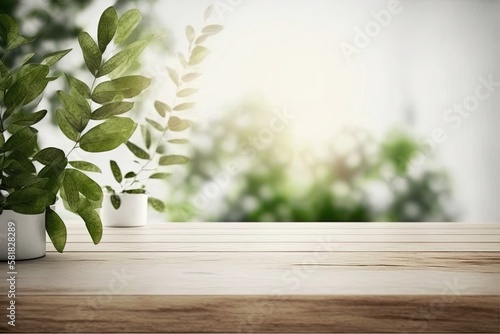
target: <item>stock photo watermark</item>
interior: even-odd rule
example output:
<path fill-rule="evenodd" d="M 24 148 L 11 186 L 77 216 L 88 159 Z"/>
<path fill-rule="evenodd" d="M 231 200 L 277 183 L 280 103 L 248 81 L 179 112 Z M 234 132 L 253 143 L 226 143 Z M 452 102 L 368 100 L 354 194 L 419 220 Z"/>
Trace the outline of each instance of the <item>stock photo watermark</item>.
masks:
<path fill-rule="evenodd" d="M 458 103 L 455 103 L 452 108 L 445 110 L 443 117 L 444 125 L 435 128 L 431 131 L 429 136 L 423 141 L 417 153 L 408 158 L 401 157 L 399 163 L 409 167 L 409 172 L 418 170 L 437 149 L 438 146 L 448 142 L 454 131 L 456 131 L 460 128 L 464 121 L 474 115 L 473 113 L 478 111 L 481 102 L 487 101 L 500 86 L 500 81 L 495 81 L 493 74 L 489 74 L 487 78 L 479 76 L 477 80 L 479 82 L 476 86 L 473 93 L 467 96 Z M 390 181 L 393 184 L 401 178 L 405 177 L 401 175 L 392 177 Z"/>
<path fill-rule="evenodd" d="M 125 268 L 121 267 L 120 270 L 115 269 L 110 272 L 112 276 L 108 281 L 106 287 L 100 291 L 94 296 L 88 297 L 85 305 L 81 305 L 81 309 L 80 314 L 85 317 L 87 322 L 91 322 L 95 320 L 98 309 L 103 307 L 110 303 L 113 298 L 129 285 L 130 282 L 135 279 L 135 276 L 127 273 Z M 80 332 L 84 326 L 84 322 L 81 321 L 77 322 L 68 322 L 65 327 L 65 332 L 68 333 Z"/>
<path fill-rule="evenodd" d="M 296 118 L 295 114 L 288 112 L 288 108 L 284 107 L 285 108 L 273 109 L 274 114 L 270 119 L 267 126 L 260 129 L 255 136 L 240 143 L 238 150 L 239 154 L 236 158 L 226 164 L 225 167 L 212 177 L 210 182 L 204 185 L 200 191 L 191 202 L 191 206 L 196 210 L 202 210 L 208 207 L 212 199 L 219 195 L 222 191 L 228 187 L 233 177 L 237 175 L 240 170 L 245 164 L 250 163 L 256 158 L 257 153 L 272 145 L 277 135 L 285 130 L 292 122 Z"/>
<path fill-rule="evenodd" d="M 15 327 L 16 325 L 16 283 L 17 279 L 16 262 L 16 226 L 15 222 L 10 221 L 7 225 L 7 234 L 6 239 L 7 245 L 7 280 L 6 278 L 8 288 L 7 293 L 8 302 L 7 311 L 7 325 Z"/>
<path fill-rule="evenodd" d="M 354 35 L 352 43 L 343 42 L 340 44 L 340 48 L 346 60 L 350 63 L 353 61 L 353 57 L 362 53 L 362 51 L 370 45 L 372 41 L 378 37 L 383 31 L 386 28 L 391 24 L 393 17 L 400 14 L 403 10 L 403 6 L 399 0 L 389 0 L 385 9 L 377 10 L 373 10 L 370 14 L 372 19 L 364 24 L 362 28 L 358 26 L 354 28 Z"/>
<path fill-rule="evenodd" d="M 462 295 L 468 287 L 459 283 L 457 277 L 451 283 L 448 279 L 444 283 L 444 287 L 440 295 L 431 301 L 430 301 L 428 305 L 424 307 L 420 307 L 414 312 L 412 314 L 408 320 L 409 324 L 412 328 L 411 332 L 415 332 L 414 328 L 417 327 L 416 332 L 423 332 L 427 330 L 430 322 L 437 319 L 439 315 L 445 311 L 446 306 L 456 302 L 457 298 Z M 402 334 L 407 334 L 403 332 Z"/>
<path fill-rule="evenodd" d="M 237 329 L 238 333 L 246 332 L 250 333 L 258 331 L 260 327 L 269 319 L 280 306 L 288 300 L 288 295 L 297 290 L 318 270 L 320 262 L 327 259 L 327 252 L 333 252 L 338 250 L 332 243 L 331 236 L 328 236 L 318 239 L 317 244 L 312 254 L 307 256 L 301 261 L 299 266 L 294 266 L 284 272 L 281 277 L 282 286 L 273 289 L 269 295 L 271 299 L 252 303 L 253 312 L 247 315 L 240 323 Z"/>
<path fill-rule="evenodd" d="M 232 12 L 245 1 L 243 0 L 216 0 L 212 5 L 215 12 L 219 18 L 219 19 L 223 20 L 225 19 L 227 14 Z"/>

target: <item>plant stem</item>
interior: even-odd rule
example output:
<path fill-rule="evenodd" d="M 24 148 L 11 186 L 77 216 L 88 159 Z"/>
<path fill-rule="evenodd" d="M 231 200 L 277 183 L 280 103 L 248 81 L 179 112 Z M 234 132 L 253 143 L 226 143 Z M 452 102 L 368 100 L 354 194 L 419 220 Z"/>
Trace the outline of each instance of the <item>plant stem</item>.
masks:
<path fill-rule="evenodd" d="M 78 138 L 77 141 L 71 150 L 66 154 L 66 158 L 69 158 L 70 154 L 76 149 L 80 146 L 78 146 L 80 138 Z"/>
<path fill-rule="evenodd" d="M 2 63 L 3 63 L 9 51 L 5 50 L 6 51 L 2 50 L 0 51 L 4 51 L 2 58 L 1 57 L 0 61 L 2 61 Z"/>
<path fill-rule="evenodd" d="M 127 185 L 122 186 L 122 192 L 126 190 L 139 180 L 136 180 L 142 172 L 146 171 L 146 167 L 153 161 L 157 153 L 157 150 L 163 140 L 163 139 L 168 132 L 168 123 L 167 123 L 162 134 L 154 146 L 154 150 L 150 158 L 141 168 L 136 174 L 132 181 Z M 177 94 L 180 90 L 181 82 L 180 82 L 176 89 L 171 106 L 172 110 L 174 108 L 177 101 Z M 182 70 L 179 76 L 180 81 L 187 71 L 185 70 L 189 67 L 188 64 L 182 66 Z M 188 50 L 187 61 L 190 59 L 193 47 L 193 42 L 191 42 Z M 169 114 L 168 118 L 169 120 L 170 116 Z"/>
<path fill-rule="evenodd" d="M 0 107 L 0 132 L 4 133 L 3 117 L 4 107 L 2 104 Z"/>
<path fill-rule="evenodd" d="M 81 132 L 75 142 L 75 144 L 71 150 L 66 154 L 66 157 L 68 160 L 70 155 L 75 149 L 79 148 L 79 142 L 81 138 Z M 97 79 L 94 75 L 94 77 L 90 90 L 92 92 L 94 88 Z M 92 105 L 93 101 L 91 96 L 90 100 L 89 107 L 92 112 Z M 101 65 L 102 67 L 102 64 Z"/>

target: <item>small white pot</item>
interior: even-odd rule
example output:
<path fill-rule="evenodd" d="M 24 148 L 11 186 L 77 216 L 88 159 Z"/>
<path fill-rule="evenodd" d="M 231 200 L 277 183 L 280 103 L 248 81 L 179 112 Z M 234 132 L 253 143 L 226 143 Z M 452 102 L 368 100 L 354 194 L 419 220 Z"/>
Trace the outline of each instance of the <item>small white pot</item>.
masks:
<path fill-rule="evenodd" d="M 10 238 L 14 238 L 15 242 L 15 260 L 23 260 L 39 258 L 45 256 L 46 246 L 45 213 L 33 215 L 20 214 L 10 210 L 4 210 L 0 216 L 0 261 L 5 261 L 9 259 L 9 247 L 12 249 Z M 8 223 L 14 223 L 15 232 L 13 231 L 12 224 Z"/>
<path fill-rule="evenodd" d="M 130 194 L 124 193 L 116 194 L 120 197 L 121 203 L 119 208 L 115 210 L 110 200 L 111 194 L 105 192 L 101 210 L 101 217 L 103 225 L 109 227 L 135 227 L 144 226 L 147 224 L 148 194 Z"/>

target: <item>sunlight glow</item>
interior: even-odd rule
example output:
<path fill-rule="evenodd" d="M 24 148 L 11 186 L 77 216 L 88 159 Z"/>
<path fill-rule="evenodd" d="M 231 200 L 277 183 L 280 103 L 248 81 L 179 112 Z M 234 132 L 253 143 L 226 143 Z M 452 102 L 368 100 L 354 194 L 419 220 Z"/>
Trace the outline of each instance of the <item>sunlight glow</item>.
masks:
<path fill-rule="evenodd" d="M 359 70 L 352 66 L 348 65 L 338 47 L 339 42 L 318 32 L 309 31 L 302 27 L 286 24 L 281 24 L 242 34 L 234 41 L 220 65 L 224 67 L 224 76 L 219 82 L 221 90 L 229 96 L 240 96 L 253 91 L 263 92 L 270 103 L 280 108 L 285 108 L 296 116 L 292 126 L 298 140 L 316 143 L 323 142 L 344 126 L 359 123 L 363 109 L 364 97 L 364 83 Z"/>

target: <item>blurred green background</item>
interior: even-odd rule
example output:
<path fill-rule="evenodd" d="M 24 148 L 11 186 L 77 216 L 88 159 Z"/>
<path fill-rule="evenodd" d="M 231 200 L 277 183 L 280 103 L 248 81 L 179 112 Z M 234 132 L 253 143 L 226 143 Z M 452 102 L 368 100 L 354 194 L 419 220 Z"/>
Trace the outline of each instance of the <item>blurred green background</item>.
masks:
<path fill-rule="evenodd" d="M 319 148 L 293 145 L 292 133 L 286 129 L 259 141 L 259 131 L 267 126 L 274 115 L 272 106 L 260 95 L 247 96 L 238 106 L 224 112 L 223 117 L 193 130 L 198 138 L 194 141 L 191 160 L 184 177 L 179 179 L 169 195 L 169 217 L 174 221 L 188 221 L 193 219 L 205 221 L 240 222 L 356 222 L 387 221 L 391 222 L 452 221 L 456 218 L 450 210 L 453 200 L 449 177 L 444 169 L 427 167 L 412 174 L 412 159 L 421 152 L 418 140 L 407 131 L 395 129 L 388 132 L 381 140 L 377 140 L 367 131 L 361 128 L 350 127 L 337 132 L 330 142 Z"/>
<path fill-rule="evenodd" d="M 474 90 L 478 60 L 498 46 L 474 46 L 474 53 L 452 28 L 459 24 L 474 26 L 493 10 L 486 5 L 460 23 L 458 17 L 443 22 L 454 43 L 447 51 L 405 55 L 405 44 L 423 21 L 414 19 L 421 12 L 408 10 L 410 16 L 401 19 L 400 26 L 386 32 L 363 56 L 365 62 L 358 68 L 345 64 L 338 47 L 339 41 L 352 41 L 352 27 L 361 24 L 354 19 L 361 8 L 368 13 L 376 5 L 351 3 L 342 1 L 295 2 L 289 6 L 285 1 L 244 1 L 240 6 L 215 17 L 226 30 L 212 42 L 211 63 L 199 71 L 207 78 L 199 83 L 200 94 L 198 106 L 192 118 L 196 124 L 189 133 L 191 163 L 174 171 L 174 175 L 163 184 L 150 186 L 149 192 L 166 199 L 168 212 L 154 218 L 161 221 L 254 222 L 354 222 L 387 221 L 394 222 L 498 220 L 498 178 L 492 178 L 498 165 L 498 139 L 486 144 L 480 137 L 484 132 L 493 139 L 498 112 L 492 116 L 485 111 L 498 109 L 498 92 L 486 103 L 481 117 L 456 134 L 446 127 L 452 139 L 435 150 L 428 151 L 425 141 L 433 129 L 442 123 L 442 111 Z M 38 37 L 36 42 L 25 46 L 4 60 L 9 65 L 20 63 L 25 55 L 32 52 L 42 55 L 57 49 L 73 47 L 74 59 L 81 56 L 74 41 L 79 31 L 95 25 L 99 15 L 108 5 L 116 5 L 118 12 L 136 6 L 143 13 L 143 24 L 136 34 L 143 35 L 153 32 L 159 35 L 138 65 L 144 74 L 153 78 L 154 88 L 147 97 L 168 102 L 171 90 L 166 70 L 186 45 L 183 27 L 189 24 L 199 28 L 204 9 L 214 1 L 132 0 L 105 1 L 89 0 L 2 0 L 0 10 L 17 18 L 25 35 Z M 83 62 L 69 58 L 61 66 L 60 71 L 83 73 Z M 459 73 L 464 65 L 474 74 L 454 86 L 453 73 Z M 415 39 L 410 46 L 422 51 L 434 34 L 429 31 L 424 39 Z M 451 64 L 443 80 L 436 68 L 437 60 Z M 53 96 L 45 96 L 43 102 L 55 111 L 58 102 Z M 433 88 L 432 95 L 424 89 L 435 82 L 442 86 L 451 80 L 451 88 Z M 288 123 L 280 118 L 287 111 L 297 117 Z M 455 50 L 463 50 L 463 61 L 448 61 L 458 54 Z M 487 58 L 484 64 L 497 64 L 492 69 L 496 75 L 499 63 Z M 334 59 L 322 67 L 314 63 L 318 60 Z M 96 164 L 106 166 L 109 156 L 103 156 Z M 122 151 L 117 159 L 133 160 Z M 451 1 L 438 11 L 456 7 Z M 264 36 L 270 36 L 260 47 L 257 43 Z M 273 51 L 275 58 L 258 55 Z M 102 180 L 104 185 L 111 176 L 104 174 Z M 415 72 L 429 75 L 422 80 Z M 308 43 L 312 35 L 320 41 Z M 320 139 L 313 141 L 316 128 Z M 296 78 L 299 84 L 286 86 Z M 302 60 L 310 63 L 299 69 Z M 311 31 L 302 36 L 306 26 Z M 301 10 L 315 15 L 302 15 Z M 323 43 L 333 47 L 323 49 Z M 146 99 L 143 112 L 150 101 Z"/>

